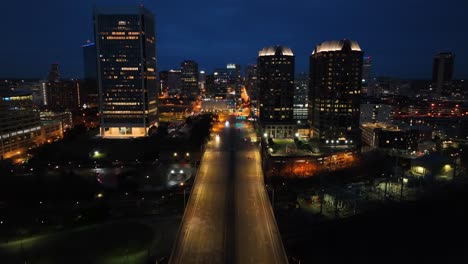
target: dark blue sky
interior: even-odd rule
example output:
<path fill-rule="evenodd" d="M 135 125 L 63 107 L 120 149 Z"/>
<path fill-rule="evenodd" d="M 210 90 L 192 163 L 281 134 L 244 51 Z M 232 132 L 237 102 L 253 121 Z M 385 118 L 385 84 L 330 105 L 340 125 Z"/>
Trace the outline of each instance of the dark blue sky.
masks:
<path fill-rule="evenodd" d="M 226 63 L 239 63 L 243 65 L 255 62 L 258 50 L 265 46 L 280 44 L 291 47 L 296 56 L 296 72 L 308 70 L 308 58 L 315 45 L 326 40 L 349 38 L 359 42 L 366 55 L 373 56 L 373 74 L 409 78 L 430 78 L 433 55 L 440 51 L 453 51 L 456 55 L 455 78 L 468 77 L 468 0 L 399 0 L 387 1 L 365 0 L 211 0 L 184 1 L 160 0 L 143 1 L 146 7 L 156 15 L 158 36 L 158 64 L 159 70 L 177 67 L 183 59 L 195 59 L 202 69 L 210 71 L 217 67 L 224 67 Z M 62 76 L 81 77 L 83 73 L 82 51 L 81 46 L 88 39 L 92 39 L 92 11 L 94 5 L 136 4 L 142 1 L 128 0 L 81 0 L 77 1 L 53 0 L 3 1 L 0 16 L 1 31 L 0 54 L 0 77 L 46 77 L 51 62 L 60 62 Z"/>

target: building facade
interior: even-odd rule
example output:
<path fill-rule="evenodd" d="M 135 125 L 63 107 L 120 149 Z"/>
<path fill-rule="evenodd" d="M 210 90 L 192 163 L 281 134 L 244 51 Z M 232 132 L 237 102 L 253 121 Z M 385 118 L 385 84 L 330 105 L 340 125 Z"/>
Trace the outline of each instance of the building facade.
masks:
<path fill-rule="evenodd" d="M 100 133 L 101 137 L 117 138 L 140 137 L 148 135 L 149 128 L 157 123 L 157 107 L 156 50 L 155 18 L 149 11 L 142 6 L 120 7 L 96 8 L 94 15 L 95 36 L 98 59 L 98 75 L 100 110 Z"/>
<path fill-rule="evenodd" d="M 195 100 L 200 94 L 200 90 L 198 84 L 199 71 L 198 70 L 198 64 L 194 61 L 190 60 L 186 60 L 181 63 L 181 83 L 182 95 L 187 98 L 191 100 Z"/>
<path fill-rule="evenodd" d="M 453 75 L 454 67 L 454 61 L 455 57 L 453 53 L 447 52 L 436 54 L 433 61 L 432 80 L 432 91 L 438 96 L 446 96 L 450 95 L 451 89 L 451 84 Z"/>
<path fill-rule="evenodd" d="M 294 107 L 293 111 L 294 119 L 297 123 L 301 124 L 306 122 L 308 118 L 308 101 L 309 77 L 307 73 L 301 72 L 298 76 L 294 83 L 295 83 L 294 98 Z"/>
<path fill-rule="evenodd" d="M 80 92 L 81 102 L 80 106 L 84 105 L 88 108 L 98 107 L 98 99 L 97 64 L 97 58 L 96 47 L 95 43 L 89 42 L 82 46 L 83 51 L 84 69 L 84 78 Z"/>
<path fill-rule="evenodd" d="M 294 82 L 295 57 L 290 48 L 282 46 L 273 46 L 264 48 L 259 53 L 257 63 L 257 83 L 259 91 L 259 96 L 258 100 L 259 108 L 259 118 L 263 131 L 272 138 L 286 138 L 293 137 L 295 130 L 293 114 Z"/>
<path fill-rule="evenodd" d="M 35 141 L 37 141 L 41 135 L 41 125 L 38 111 L 34 110 L 32 106 L 33 102 L 33 97 L 31 93 L 27 92 L 8 92 L 10 91 L 0 93 L 0 159 L 7 159 L 25 153 L 30 148 L 40 143 Z"/>
<path fill-rule="evenodd" d="M 360 102 L 362 78 L 363 53 L 358 43 L 350 40 L 342 40 L 340 41 L 327 41 L 317 45 L 310 57 L 309 111 L 309 119 L 313 132 L 312 136 L 319 139 L 320 143 L 325 144 L 336 142 L 358 146 L 361 138 L 359 126 L 360 116 Z"/>
<path fill-rule="evenodd" d="M 384 123 L 391 124 L 392 122 L 392 107 L 393 106 L 379 103 L 363 103 L 360 107 L 360 123 Z"/>

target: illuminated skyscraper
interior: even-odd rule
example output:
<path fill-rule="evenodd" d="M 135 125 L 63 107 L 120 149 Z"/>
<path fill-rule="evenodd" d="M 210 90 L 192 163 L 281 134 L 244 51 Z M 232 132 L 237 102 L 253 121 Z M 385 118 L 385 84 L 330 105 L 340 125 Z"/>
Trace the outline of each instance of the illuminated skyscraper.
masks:
<path fill-rule="evenodd" d="M 119 138 L 147 136 L 149 128 L 157 123 L 157 112 L 156 47 L 155 22 L 154 16 L 142 6 L 120 7 L 96 8 L 94 16 L 95 36 L 98 59 L 98 75 L 101 127 L 100 135 L 104 137 L 115 137 Z"/>
<path fill-rule="evenodd" d="M 310 57 L 309 112 L 309 120 L 312 126 L 313 132 L 313 136 L 319 138 L 321 143 L 334 145 L 341 144 L 345 145 L 350 144 L 355 144 L 359 145 L 360 139 L 360 130 L 359 126 L 360 116 L 360 98 L 362 79 L 363 53 L 358 43 L 354 41 L 346 40 L 339 41 L 327 41 L 317 45 Z"/>
<path fill-rule="evenodd" d="M 301 72 L 298 77 L 295 81 L 294 100 L 294 108 L 293 112 L 294 114 L 294 118 L 299 124 L 303 121 L 306 121 L 308 118 L 308 93 L 309 77 L 307 73 Z"/>
<path fill-rule="evenodd" d="M 257 61 L 257 70 L 258 76 L 257 83 L 259 91 L 259 117 L 263 130 L 270 136 L 274 138 L 294 137 L 293 103 L 294 85 L 294 78 L 295 58 L 290 48 L 281 46 L 274 46 L 262 49 L 259 53 Z"/>
<path fill-rule="evenodd" d="M 199 71 L 198 70 L 198 65 L 195 61 L 189 60 L 187 60 L 181 63 L 181 80 L 182 92 L 183 96 L 188 98 L 189 99 L 193 100 L 197 98 L 200 94 L 200 90 L 198 84 Z"/>

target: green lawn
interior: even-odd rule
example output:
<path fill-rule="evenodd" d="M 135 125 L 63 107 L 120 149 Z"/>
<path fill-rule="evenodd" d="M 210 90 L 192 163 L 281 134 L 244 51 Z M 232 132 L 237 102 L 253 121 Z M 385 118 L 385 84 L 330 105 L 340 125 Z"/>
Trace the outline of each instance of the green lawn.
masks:
<path fill-rule="evenodd" d="M 144 224 L 132 222 L 123 222 L 89 226 L 51 234 L 39 235 L 31 238 L 0 244 L 0 255 L 1 263 L 26 263 L 46 263 L 145 263 L 150 252 L 154 252 L 155 243 L 163 243 L 160 234 L 156 234 L 151 227 Z"/>

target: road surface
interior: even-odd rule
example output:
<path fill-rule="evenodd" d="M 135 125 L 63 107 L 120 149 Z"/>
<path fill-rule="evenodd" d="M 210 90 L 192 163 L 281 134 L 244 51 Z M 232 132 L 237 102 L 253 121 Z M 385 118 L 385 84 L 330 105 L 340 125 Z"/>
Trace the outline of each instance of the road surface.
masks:
<path fill-rule="evenodd" d="M 235 123 L 235 119 L 230 119 L 230 124 L 218 123 L 214 129 L 215 133 L 219 133 L 219 141 L 214 137 L 208 144 L 200 166 L 200 170 L 195 181 L 193 188 L 170 259 L 169 263 L 288 263 L 276 222 L 264 185 L 258 146 L 250 144 L 250 136 L 255 134 L 250 123 Z"/>

